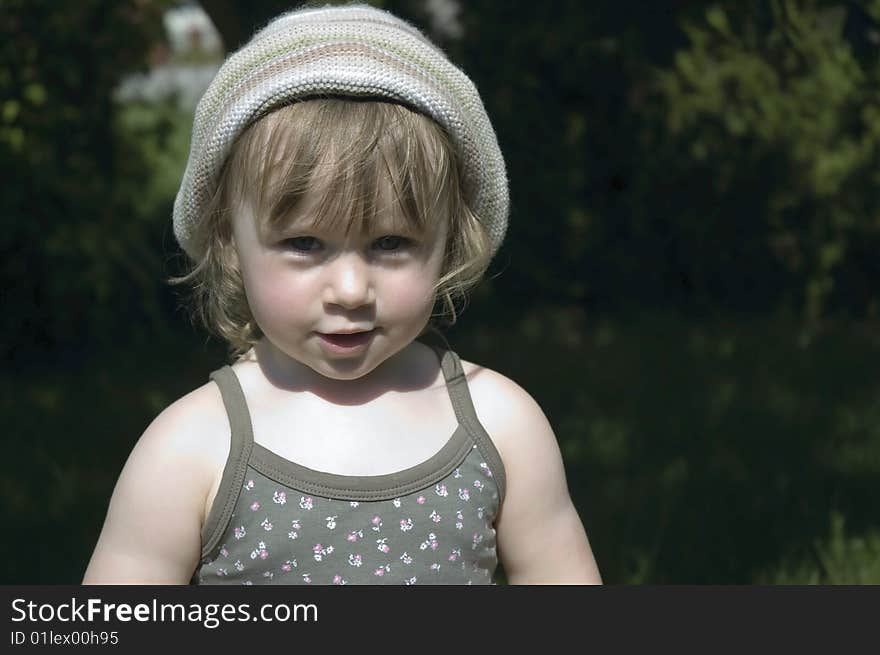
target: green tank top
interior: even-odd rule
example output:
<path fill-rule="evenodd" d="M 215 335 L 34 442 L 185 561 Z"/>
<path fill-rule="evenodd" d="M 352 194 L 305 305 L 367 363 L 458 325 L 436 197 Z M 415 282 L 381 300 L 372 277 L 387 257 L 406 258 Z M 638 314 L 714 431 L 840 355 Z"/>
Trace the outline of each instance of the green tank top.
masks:
<path fill-rule="evenodd" d="M 505 476 L 501 458 L 475 412 L 459 357 L 452 350 L 428 344 L 438 356 L 458 424 L 450 439 L 432 458 L 406 470 L 378 476 L 346 476 L 317 471 L 291 462 L 253 441 L 253 429 L 243 391 L 232 368 L 226 365 L 209 376 L 219 386 L 231 427 L 231 445 L 217 494 L 201 532 L 201 559 L 190 584 L 492 584 L 497 563 L 495 522 L 504 494 Z"/>

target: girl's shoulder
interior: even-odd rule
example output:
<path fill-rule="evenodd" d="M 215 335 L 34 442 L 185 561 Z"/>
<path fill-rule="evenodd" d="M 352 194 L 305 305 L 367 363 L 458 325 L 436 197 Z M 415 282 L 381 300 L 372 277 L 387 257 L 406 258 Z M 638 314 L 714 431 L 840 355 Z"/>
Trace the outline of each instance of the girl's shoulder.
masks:
<path fill-rule="evenodd" d="M 193 450 L 197 450 L 200 454 L 199 460 L 208 479 L 213 480 L 218 469 L 222 471 L 228 456 L 230 445 L 228 417 L 219 387 L 210 380 L 182 396 L 162 411 L 187 434 Z"/>
<path fill-rule="evenodd" d="M 506 469 L 515 459 L 521 459 L 528 455 L 528 433 L 535 425 L 550 426 L 541 408 L 528 391 L 512 379 L 501 373 L 485 366 L 461 359 L 462 366 L 466 379 L 477 417 L 497 449 Z"/>

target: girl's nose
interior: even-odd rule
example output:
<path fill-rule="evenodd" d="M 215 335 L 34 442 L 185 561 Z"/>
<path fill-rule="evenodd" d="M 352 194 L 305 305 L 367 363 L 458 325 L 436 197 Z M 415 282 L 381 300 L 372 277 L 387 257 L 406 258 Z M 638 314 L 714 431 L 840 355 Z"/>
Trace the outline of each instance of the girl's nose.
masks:
<path fill-rule="evenodd" d="M 324 301 L 347 308 L 354 308 L 375 302 L 375 295 L 371 277 L 371 270 L 369 265 L 358 252 L 343 252 L 331 264 L 328 270 L 328 280 L 325 286 Z"/>

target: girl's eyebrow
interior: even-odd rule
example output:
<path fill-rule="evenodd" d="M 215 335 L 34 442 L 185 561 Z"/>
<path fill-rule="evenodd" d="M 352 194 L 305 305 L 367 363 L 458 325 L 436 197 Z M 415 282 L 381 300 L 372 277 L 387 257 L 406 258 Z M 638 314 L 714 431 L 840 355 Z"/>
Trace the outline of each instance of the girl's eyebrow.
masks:
<path fill-rule="evenodd" d="M 302 215 L 296 217 L 288 218 L 282 220 L 268 221 L 267 230 L 273 234 L 284 233 L 296 230 L 310 230 L 315 228 L 315 222 Z"/>
<path fill-rule="evenodd" d="M 271 234 L 283 234 L 296 231 L 334 231 L 329 225 L 318 226 L 312 217 L 305 215 L 300 215 L 289 219 L 269 224 L 268 229 Z M 367 234 L 414 234 L 419 231 L 403 219 L 386 217 L 374 221 L 372 225 L 366 230 Z"/>

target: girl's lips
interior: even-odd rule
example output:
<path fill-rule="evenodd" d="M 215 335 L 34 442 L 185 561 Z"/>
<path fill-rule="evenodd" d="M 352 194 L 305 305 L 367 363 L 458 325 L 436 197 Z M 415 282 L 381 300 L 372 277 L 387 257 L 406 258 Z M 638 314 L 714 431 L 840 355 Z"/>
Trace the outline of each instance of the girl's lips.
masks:
<path fill-rule="evenodd" d="M 324 348 L 330 352 L 336 354 L 351 354 L 364 350 L 375 334 L 376 330 L 375 328 L 369 331 L 347 334 L 333 334 L 317 333 Z"/>

